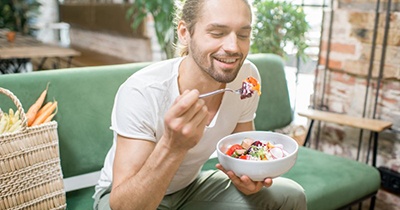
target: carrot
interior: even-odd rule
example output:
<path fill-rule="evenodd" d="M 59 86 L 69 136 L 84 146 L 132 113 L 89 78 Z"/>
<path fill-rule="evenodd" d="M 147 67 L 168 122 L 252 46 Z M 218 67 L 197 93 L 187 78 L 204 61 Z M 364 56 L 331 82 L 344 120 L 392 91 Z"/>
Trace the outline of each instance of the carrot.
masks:
<path fill-rule="evenodd" d="M 45 90 L 44 90 L 34 104 L 32 104 L 30 108 L 29 107 L 27 114 L 26 112 L 26 116 L 28 119 L 28 126 L 31 126 L 35 119 L 38 111 L 42 106 L 44 101 L 47 94 L 49 83 L 48 83 Z"/>
<path fill-rule="evenodd" d="M 57 113 L 54 113 L 50 115 L 42 122 L 45 123 L 50 122 L 55 115 Z"/>
<path fill-rule="evenodd" d="M 33 123 L 32 122 L 32 126 L 41 124 L 42 123 L 51 115 L 56 108 L 58 103 L 57 101 L 54 101 L 52 105 L 41 114 L 42 115 L 36 116 L 36 117 Z"/>
<path fill-rule="evenodd" d="M 41 114 L 53 104 L 53 102 L 49 101 L 51 102 L 47 102 L 43 107 L 39 109 L 36 115 L 37 116 L 41 115 Z"/>
<path fill-rule="evenodd" d="M 51 121 L 58 111 L 58 106 L 56 106 L 56 109 L 54 113 L 50 115 L 45 119 L 43 123 L 46 123 Z"/>

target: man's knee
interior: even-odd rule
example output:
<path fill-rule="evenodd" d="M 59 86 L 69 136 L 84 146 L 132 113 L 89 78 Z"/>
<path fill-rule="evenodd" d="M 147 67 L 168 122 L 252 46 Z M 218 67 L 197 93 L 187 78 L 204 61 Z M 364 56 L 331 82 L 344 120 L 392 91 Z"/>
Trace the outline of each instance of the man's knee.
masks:
<path fill-rule="evenodd" d="M 306 197 L 305 192 L 303 187 L 296 182 L 292 180 L 288 179 L 285 179 L 286 184 L 285 185 L 287 189 L 286 188 L 285 193 L 287 197 L 286 202 L 288 202 L 288 207 L 290 207 L 292 209 L 304 210 L 307 209 L 306 201 Z"/>

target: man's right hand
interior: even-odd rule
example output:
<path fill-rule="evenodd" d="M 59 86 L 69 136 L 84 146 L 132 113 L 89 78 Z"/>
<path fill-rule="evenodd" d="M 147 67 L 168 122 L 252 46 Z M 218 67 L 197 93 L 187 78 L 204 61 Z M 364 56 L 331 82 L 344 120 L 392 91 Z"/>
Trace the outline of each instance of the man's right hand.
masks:
<path fill-rule="evenodd" d="M 196 145 L 202 137 L 208 118 L 208 112 L 203 100 L 198 98 L 199 93 L 196 89 L 191 91 L 186 91 L 176 99 L 165 115 L 165 132 L 158 143 L 144 140 L 127 138 L 122 136 L 118 136 L 113 168 L 113 188 L 110 195 L 110 205 L 116 209 L 156 209 L 164 196 L 169 184 L 173 178 L 188 150 Z"/>
<path fill-rule="evenodd" d="M 204 130 L 207 123 L 208 117 L 208 111 L 204 101 L 205 100 L 199 99 L 199 92 L 196 90 L 186 90 L 176 99 L 171 107 L 167 112 L 164 119 L 165 123 L 165 132 L 163 137 L 165 141 L 164 143 L 173 150 L 186 151 L 195 146 L 199 141 L 203 135 Z"/>

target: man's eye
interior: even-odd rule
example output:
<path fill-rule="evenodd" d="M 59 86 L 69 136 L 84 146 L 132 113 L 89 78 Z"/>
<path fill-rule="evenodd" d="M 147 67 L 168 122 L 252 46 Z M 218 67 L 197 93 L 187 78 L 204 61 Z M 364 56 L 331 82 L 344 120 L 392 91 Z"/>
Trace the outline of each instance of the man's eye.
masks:
<path fill-rule="evenodd" d="M 241 39 L 248 39 L 249 37 L 249 35 L 245 34 L 240 34 L 237 36 Z"/>
<path fill-rule="evenodd" d="M 223 33 L 215 32 L 214 32 L 210 34 L 214 37 L 222 37 L 223 35 Z"/>

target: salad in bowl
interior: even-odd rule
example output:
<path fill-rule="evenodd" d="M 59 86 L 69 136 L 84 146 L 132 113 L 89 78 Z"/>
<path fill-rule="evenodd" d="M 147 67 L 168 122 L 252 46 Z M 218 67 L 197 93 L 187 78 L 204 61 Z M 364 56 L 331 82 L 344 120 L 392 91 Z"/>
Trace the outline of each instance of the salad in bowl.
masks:
<path fill-rule="evenodd" d="M 228 135 L 220 140 L 217 145 L 217 154 L 219 162 L 226 170 L 231 170 L 238 176 L 246 175 L 247 176 L 254 181 L 262 181 L 266 178 L 274 178 L 280 176 L 290 170 L 296 162 L 298 150 L 298 145 L 296 141 L 290 137 L 286 135 L 274 132 L 262 131 L 247 131 Z"/>

